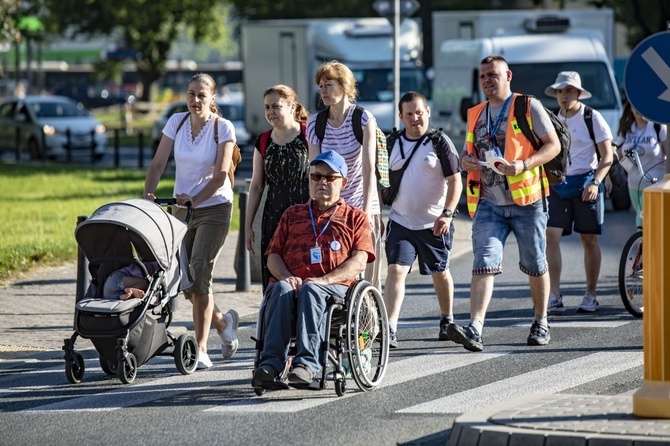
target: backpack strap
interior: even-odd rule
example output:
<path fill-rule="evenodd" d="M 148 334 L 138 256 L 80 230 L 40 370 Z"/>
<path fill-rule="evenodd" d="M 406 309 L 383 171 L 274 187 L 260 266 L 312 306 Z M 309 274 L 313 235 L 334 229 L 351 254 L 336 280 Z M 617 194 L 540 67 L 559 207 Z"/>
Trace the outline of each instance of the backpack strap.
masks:
<path fill-rule="evenodd" d="M 585 104 L 584 109 L 584 118 L 587 129 L 590 137 L 594 144 L 595 149 L 598 163 L 601 157 L 598 148 L 593 127 L 593 108 Z"/>
<path fill-rule="evenodd" d="M 306 128 L 307 126 L 305 122 L 303 122 L 300 124 L 301 130 L 299 136 L 298 136 L 304 144 L 306 148 L 307 146 L 308 148 L 307 132 Z"/>
<path fill-rule="evenodd" d="M 657 123 L 654 123 L 654 127 L 657 137 L 657 141 L 659 144 L 660 145 L 661 143 L 660 138 L 661 124 Z"/>
<path fill-rule="evenodd" d="M 514 109 L 514 115 L 517 121 L 518 126 L 524 135 L 531 143 L 536 151 L 542 147 L 535 137 L 530 127 L 526 117 L 528 105 L 528 102 L 530 98 L 528 95 L 519 95 L 515 98 Z"/>
<path fill-rule="evenodd" d="M 395 145 L 396 141 L 400 141 L 399 147 L 401 154 L 402 159 L 405 159 L 405 154 L 402 145 L 402 140 L 400 140 L 401 134 L 402 136 L 402 131 L 398 131 L 398 129 L 394 127 L 392 132 L 387 136 L 386 142 L 389 159 L 392 151 Z"/>
<path fill-rule="evenodd" d="M 362 118 L 364 109 L 361 107 L 356 105 L 352 113 L 352 126 L 354 135 L 359 144 L 363 145 L 363 137 Z M 322 144 L 324 138 L 329 110 L 328 107 L 317 114 L 315 125 L 315 135 Z"/>
<path fill-rule="evenodd" d="M 216 146 L 218 146 L 219 142 L 218 130 L 219 116 L 217 115 L 215 116 L 214 129 L 214 141 Z"/>
<path fill-rule="evenodd" d="M 355 137 L 359 144 L 363 145 L 363 134 L 362 121 L 363 113 L 364 109 L 360 106 L 356 105 L 352 114 L 352 122 L 353 132 Z"/>
<path fill-rule="evenodd" d="M 259 138 L 259 150 L 262 157 L 265 158 L 266 150 L 269 145 L 271 136 L 272 129 L 271 129 L 262 133 Z"/>
<path fill-rule="evenodd" d="M 326 125 L 329 111 L 328 107 L 317 114 L 315 122 L 315 134 L 321 145 L 322 145 L 325 134 Z"/>

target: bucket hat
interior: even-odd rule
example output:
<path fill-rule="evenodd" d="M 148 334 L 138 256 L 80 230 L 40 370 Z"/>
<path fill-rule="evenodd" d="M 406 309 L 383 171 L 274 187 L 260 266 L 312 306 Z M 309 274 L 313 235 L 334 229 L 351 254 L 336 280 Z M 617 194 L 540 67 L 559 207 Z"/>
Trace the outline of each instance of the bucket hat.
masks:
<path fill-rule="evenodd" d="M 553 97 L 557 97 L 556 90 L 563 89 L 569 85 L 570 85 L 581 91 L 578 99 L 587 99 L 592 97 L 591 93 L 584 89 L 581 84 L 581 79 L 579 73 L 572 71 L 563 71 L 558 74 L 555 83 L 546 88 L 544 92 L 548 96 Z"/>

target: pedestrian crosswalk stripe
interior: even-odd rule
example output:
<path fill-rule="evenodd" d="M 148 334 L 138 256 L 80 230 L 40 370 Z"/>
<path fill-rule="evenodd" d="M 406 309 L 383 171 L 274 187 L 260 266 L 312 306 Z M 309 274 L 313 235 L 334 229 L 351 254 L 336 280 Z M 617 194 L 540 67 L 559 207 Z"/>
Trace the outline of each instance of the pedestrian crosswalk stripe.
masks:
<path fill-rule="evenodd" d="M 465 391 L 399 410 L 396 413 L 426 414 L 467 413 L 496 403 L 534 393 L 558 393 L 582 384 L 643 365 L 643 352 L 633 352 L 611 351 L 597 353 L 563 362 L 537 370 L 481 386 Z"/>
<path fill-rule="evenodd" d="M 493 359 L 509 354 L 509 351 L 485 352 L 475 355 L 465 354 L 460 350 L 441 351 L 430 354 L 413 357 L 393 362 L 389 365 L 388 370 L 379 387 L 383 388 L 431 375 Z M 335 393 L 331 383 L 328 393 L 309 391 L 299 391 L 300 398 L 296 398 L 297 393 L 288 393 L 284 391 L 278 391 L 266 392 L 263 397 L 236 401 L 206 410 L 208 411 L 247 412 L 296 412 L 329 403 L 339 399 Z M 344 398 L 362 394 L 357 391 L 345 393 Z M 352 380 L 347 380 L 347 385 L 358 390 Z"/>

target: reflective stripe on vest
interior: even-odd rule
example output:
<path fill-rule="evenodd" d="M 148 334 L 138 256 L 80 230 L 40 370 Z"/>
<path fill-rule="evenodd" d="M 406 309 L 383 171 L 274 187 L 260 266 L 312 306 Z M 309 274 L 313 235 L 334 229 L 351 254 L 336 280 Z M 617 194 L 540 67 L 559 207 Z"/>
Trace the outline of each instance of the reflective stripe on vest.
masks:
<path fill-rule="evenodd" d="M 523 206 L 534 203 L 543 197 L 542 189 L 544 186 L 544 195 L 549 196 L 549 185 L 539 166 L 512 176 L 506 176 L 512 198 L 517 205 Z M 516 160 L 524 160 L 530 157 L 535 151 L 531 143 L 523 134 L 514 115 L 514 99 L 512 99 L 509 113 L 505 139 L 505 151 L 504 158 L 509 162 Z M 469 215 L 474 216 L 480 196 L 479 171 L 469 171 L 467 177 L 467 200 Z M 466 145 L 468 154 L 475 156 L 474 135 L 475 126 L 487 102 L 483 102 L 468 110 Z M 530 107 L 527 107 L 526 119 L 531 124 Z"/>

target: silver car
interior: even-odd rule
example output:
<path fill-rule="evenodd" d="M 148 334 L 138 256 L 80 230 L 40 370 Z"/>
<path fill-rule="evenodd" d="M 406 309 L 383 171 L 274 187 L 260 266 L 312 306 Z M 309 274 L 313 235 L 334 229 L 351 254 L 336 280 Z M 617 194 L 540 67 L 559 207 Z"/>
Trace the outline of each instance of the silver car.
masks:
<path fill-rule="evenodd" d="M 235 129 L 235 134 L 238 146 L 243 147 L 250 143 L 250 134 L 246 129 L 244 123 L 244 111 L 242 102 L 223 99 L 215 101 L 221 116 L 231 121 Z M 174 114 L 189 111 L 185 101 L 177 101 L 169 104 L 161 115 L 155 122 L 152 128 L 151 134 L 152 146 L 155 150 L 158 146 L 162 137 L 162 131 L 170 117 Z"/>
<path fill-rule="evenodd" d="M 80 153 L 90 156 L 92 145 L 96 161 L 103 157 L 107 148 L 106 128 L 98 121 L 81 105 L 67 97 L 57 96 L 43 96 L 35 95 L 22 98 L 14 97 L 0 102 L 0 151 L 14 151 L 18 149 L 29 154 L 32 159 L 45 158 L 53 159 L 66 155 L 69 145 L 73 155 Z"/>

